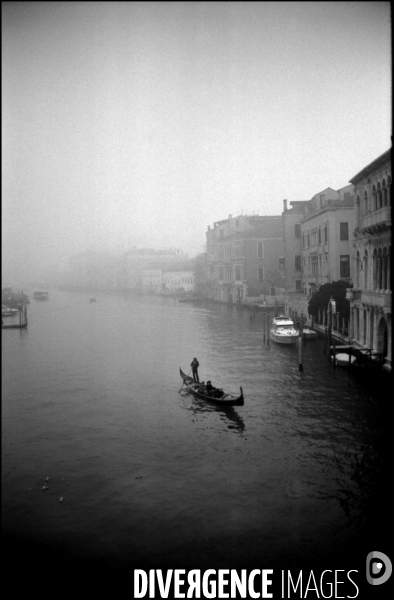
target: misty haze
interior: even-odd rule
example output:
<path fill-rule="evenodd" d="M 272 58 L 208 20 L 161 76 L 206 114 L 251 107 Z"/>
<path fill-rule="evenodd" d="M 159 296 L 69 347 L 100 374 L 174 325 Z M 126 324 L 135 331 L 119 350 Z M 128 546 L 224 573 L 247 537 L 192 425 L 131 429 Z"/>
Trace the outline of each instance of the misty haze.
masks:
<path fill-rule="evenodd" d="M 322 597 L 392 598 L 393 578 L 386 577 L 392 557 L 391 16 L 389 2 L 2 2 L 2 527 L 4 551 L 1 598 L 134 598 L 134 572 L 273 569 L 272 597 L 300 597 L 300 589 L 284 596 L 280 587 L 281 570 L 304 573 L 303 592 L 312 569 L 318 582 L 323 572 L 343 577 L 337 590 L 332 579 L 318 592 Z M 385 559 L 383 575 L 371 560 L 369 581 L 364 568 L 371 553 L 378 550 Z"/>

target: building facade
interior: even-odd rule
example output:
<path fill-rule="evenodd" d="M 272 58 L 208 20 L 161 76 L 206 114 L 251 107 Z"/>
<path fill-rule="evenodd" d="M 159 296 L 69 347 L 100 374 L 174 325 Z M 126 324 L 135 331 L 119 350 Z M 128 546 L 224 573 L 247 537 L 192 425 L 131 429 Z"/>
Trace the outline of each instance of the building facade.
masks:
<path fill-rule="evenodd" d="M 302 283 L 303 293 L 309 297 L 323 284 L 335 281 L 342 280 L 350 284 L 352 277 L 351 244 L 351 236 L 354 229 L 355 218 L 354 211 L 354 192 L 353 185 L 349 185 L 339 190 L 326 189 L 314 196 L 305 207 L 305 215 L 301 221 L 302 255 L 298 260 L 302 260 Z"/>
<path fill-rule="evenodd" d="M 283 231 L 282 220 L 280 216 L 263 217 L 259 216 L 239 216 L 234 218 L 230 214 L 228 219 L 214 223 L 213 228 L 208 227 L 207 235 L 207 297 L 223 302 L 243 302 L 248 297 L 258 297 L 265 294 L 274 295 L 276 288 L 283 288 L 283 274 L 279 268 L 279 260 L 283 255 Z"/>
<path fill-rule="evenodd" d="M 302 280 L 303 276 L 302 265 L 302 251 L 301 222 L 305 215 L 305 210 L 309 201 L 300 201 L 290 202 L 291 208 L 288 210 L 287 200 L 283 200 L 284 208 L 282 215 L 283 230 L 284 250 L 284 256 L 280 266 L 284 274 L 284 286 L 287 294 L 299 294 L 303 293 L 303 284 Z"/>
<path fill-rule="evenodd" d="M 351 308 L 350 331 L 354 344 L 371 349 L 385 358 L 385 369 L 392 370 L 392 292 L 390 272 L 391 268 L 391 148 L 364 168 L 349 181 L 354 185 L 356 202 L 355 211 L 355 224 L 352 254 L 354 275 L 353 280 L 354 287 L 348 294 Z"/>

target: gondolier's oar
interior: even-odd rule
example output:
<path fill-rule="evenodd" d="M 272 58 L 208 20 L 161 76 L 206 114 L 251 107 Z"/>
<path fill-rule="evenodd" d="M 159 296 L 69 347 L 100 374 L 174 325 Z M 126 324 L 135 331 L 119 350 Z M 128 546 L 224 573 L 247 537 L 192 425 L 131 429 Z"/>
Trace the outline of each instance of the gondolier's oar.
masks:
<path fill-rule="evenodd" d="M 179 391 L 178 392 L 179 394 L 182 389 L 185 383 L 185 380 L 183 380 L 183 383 Z M 190 375 L 191 369 L 190 370 L 188 376 Z"/>

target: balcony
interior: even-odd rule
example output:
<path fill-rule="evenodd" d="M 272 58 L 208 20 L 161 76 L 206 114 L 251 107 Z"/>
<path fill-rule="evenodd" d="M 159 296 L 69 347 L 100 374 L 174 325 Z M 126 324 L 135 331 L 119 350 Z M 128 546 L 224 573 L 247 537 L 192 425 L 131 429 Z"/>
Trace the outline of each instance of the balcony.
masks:
<path fill-rule="evenodd" d="M 392 301 L 392 292 L 390 291 L 375 292 L 371 291 L 361 291 L 361 302 L 367 304 L 377 306 L 383 308 L 390 308 Z"/>
<path fill-rule="evenodd" d="M 391 228 L 391 207 L 387 206 L 375 211 L 368 213 L 362 217 L 361 229 L 366 233 L 373 234 L 381 232 Z"/>

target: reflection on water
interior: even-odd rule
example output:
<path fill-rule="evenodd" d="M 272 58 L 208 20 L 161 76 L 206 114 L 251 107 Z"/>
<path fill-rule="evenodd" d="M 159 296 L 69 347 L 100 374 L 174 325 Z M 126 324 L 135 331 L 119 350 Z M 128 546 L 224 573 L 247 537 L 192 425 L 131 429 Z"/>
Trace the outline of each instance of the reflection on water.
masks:
<path fill-rule="evenodd" d="M 385 507 L 377 514 L 375 486 L 383 503 L 393 499 L 384 487 L 389 467 L 387 458 L 391 424 L 390 403 L 382 373 L 378 378 L 329 366 L 320 341 L 305 345 L 303 374 L 299 372 L 297 350 L 264 343 L 262 315 L 251 322 L 247 312 L 230 311 L 219 305 L 205 307 L 182 304 L 170 299 L 95 293 L 96 303 L 89 303 L 89 294 L 52 291 L 49 302 L 29 305 L 29 328 L 25 331 L 5 331 L 2 337 L 3 447 L 3 529 L 9 544 L 8 558 L 29 563 L 29 554 L 44 553 L 57 573 L 63 560 L 72 561 L 71 574 L 84 585 L 92 586 L 98 572 L 136 568 L 237 568 L 305 565 L 348 550 L 363 553 L 368 545 L 364 537 L 371 529 L 385 535 L 380 519 L 388 516 Z M 189 365 L 195 355 L 200 363 L 200 378 L 232 393 L 243 386 L 245 406 L 222 408 L 180 393 L 179 365 Z M 384 551 L 384 540 L 374 538 L 374 547 Z M 32 577 L 43 576 L 42 568 L 28 574 Z M 41 490 L 46 477 L 50 477 L 47 491 Z"/>
<path fill-rule="evenodd" d="M 227 407 L 222 407 L 208 403 L 201 399 L 196 398 L 186 390 L 182 390 L 181 394 L 191 400 L 191 405 L 186 408 L 196 416 L 194 417 L 202 416 L 207 413 L 216 413 L 221 420 L 225 423 L 228 429 L 242 435 L 245 429 L 245 425 L 244 421 L 235 408 L 231 406 Z"/>

